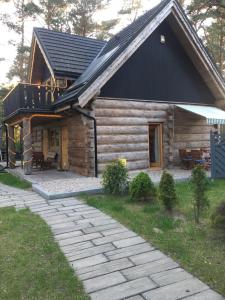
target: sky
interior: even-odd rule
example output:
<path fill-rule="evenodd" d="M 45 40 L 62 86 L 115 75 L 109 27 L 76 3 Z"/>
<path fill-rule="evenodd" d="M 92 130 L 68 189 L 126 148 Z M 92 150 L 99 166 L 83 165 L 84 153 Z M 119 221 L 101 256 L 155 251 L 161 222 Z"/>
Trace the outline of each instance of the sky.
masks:
<path fill-rule="evenodd" d="M 6 26 L 0 23 L 0 58 L 4 57 L 5 61 L 0 61 L 0 84 L 5 83 L 10 83 L 6 77 L 8 71 L 13 62 L 13 60 L 16 54 L 16 50 L 14 46 L 9 41 L 15 41 L 19 38 L 13 31 L 9 31 Z M 121 0 L 112 0 L 111 5 L 106 9 L 96 14 L 95 18 L 101 21 L 109 19 L 113 19 L 117 17 L 117 12 L 121 9 L 123 1 Z M 44 23 L 41 18 L 37 18 L 35 21 L 31 19 L 26 22 L 26 41 L 29 46 L 31 42 L 31 40 L 33 27 L 44 27 Z M 139 13 L 140 14 L 158 4 L 161 0 L 143 0 L 143 6 Z M 1 13 L 6 13 L 11 15 L 13 21 L 13 11 L 14 11 L 12 2 L 1 3 Z M 128 18 L 118 25 L 115 29 L 115 31 L 118 31 L 128 23 L 131 21 Z"/>

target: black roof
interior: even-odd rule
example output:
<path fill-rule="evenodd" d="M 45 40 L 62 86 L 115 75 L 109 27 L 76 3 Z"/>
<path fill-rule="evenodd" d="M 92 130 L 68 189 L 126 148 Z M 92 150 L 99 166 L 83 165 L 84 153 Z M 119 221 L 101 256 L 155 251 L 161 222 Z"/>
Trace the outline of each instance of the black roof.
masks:
<path fill-rule="evenodd" d="M 66 90 L 64 95 L 60 97 L 56 103 L 58 105 L 72 98 L 72 99 L 76 98 L 97 78 L 106 68 L 126 47 L 155 17 L 171 0 L 164 0 L 159 4 L 152 9 L 148 11 L 118 33 L 109 40 L 89 66 L 70 88 Z"/>
<path fill-rule="evenodd" d="M 199 41 L 203 50 L 203 51 L 207 52 L 201 40 L 197 36 L 191 25 L 178 2 L 175 0 L 163 0 L 162 2 L 141 16 L 135 21 L 126 27 L 108 41 L 103 47 L 94 59 L 87 68 L 75 82 L 74 84 L 69 87 L 53 106 L 57 106 L 63 104 L 64 102 L 77 100 L 78 98 L 98 77 L 124 50 L 143 30 L 151 21 L 155 19 L 160 12 L 171 2 L 175 2 L 178 6 L 186 19 L 191 30 L 196 37 Z M 224 80 L 217 67 L 214 63 L 210 55 L 207 55 L 212 62 L 212 64 L 217 73 L 224 83 Z"/>
<path fill-rule="evenodd" d="M 40 43 L 42 48 L 55 75 L 55 76 L 59 76 L 76 78 L 80 76 L 86 69 L 90 64 L 106 43 L 105 41 L 79 36 L 71 34 L 54 31 L 42 28 L 34 28 L 35 35 Z"/>

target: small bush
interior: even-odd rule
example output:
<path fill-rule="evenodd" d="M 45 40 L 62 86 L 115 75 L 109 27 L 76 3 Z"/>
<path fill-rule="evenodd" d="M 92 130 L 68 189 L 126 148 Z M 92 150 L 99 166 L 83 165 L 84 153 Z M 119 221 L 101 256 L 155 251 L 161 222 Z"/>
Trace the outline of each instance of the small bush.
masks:
<path fill-rule="evenodd" d="M 128 190 L 128 170 L 120 160 L 118 160 L 106 166 L 105 170 L 104 168 L 102 179 L 103 178 L 102 182 L 105 192 L 114 195 L 120 195 L 125 194 Z"/>
<path fill-rule="evenodd" d="M 193 189 L 194 199 L 194 211 L 195 219 L 196 223 L 199 223 L 201 213 L 202 213 L 205 208 L 209 206 L 208 197 L 207 199 L 206 192 L 208 188 L 208 181 L 205 170 L 200 166 L 196 166 L 193 170 L 192 172 L 192 176 L 191 180 Z"/>
<path fill-rule="evenodd" d="M 159 185 L 159 197 L 162 202 L 167 210 L 170 211 L 172 211 L 175 206 L 177 201 L 177 197 L 175 187 L 175 183 L 172 175 L 167 171 L 163 171 L 163 172 Z"/>
<path fill-rule="evenodd" d="M 212 223 L 214 227 L 218 228 L 223 229 L 225 230 L 225 201 L 224 201 L 218 205 L 215 210 L 211 217 Z"/>
<path fill-rule="evenodd" d="M 154 185 L 148 174 L 144 172 L 140 172 L 132 181 L 130 184 L 130 194 L 133 200 L 134 199 L 142 201 L 151 201 L 155 200 L 156 196 L 156 190 Z"/>

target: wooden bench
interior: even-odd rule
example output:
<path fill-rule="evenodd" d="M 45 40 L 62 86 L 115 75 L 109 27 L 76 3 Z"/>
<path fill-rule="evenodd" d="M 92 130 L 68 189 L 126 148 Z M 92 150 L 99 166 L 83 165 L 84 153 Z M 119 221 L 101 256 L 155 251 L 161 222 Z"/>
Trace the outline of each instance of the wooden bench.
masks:
<path fill-rule="evenodd" d="M 44 160 L 43 165 L 43 169 L 49 169 L 53 167 L 53 164 L 57 162 L 57 153 L 53 152 L 48 152 L 48 154 L 46 160 Z"/>

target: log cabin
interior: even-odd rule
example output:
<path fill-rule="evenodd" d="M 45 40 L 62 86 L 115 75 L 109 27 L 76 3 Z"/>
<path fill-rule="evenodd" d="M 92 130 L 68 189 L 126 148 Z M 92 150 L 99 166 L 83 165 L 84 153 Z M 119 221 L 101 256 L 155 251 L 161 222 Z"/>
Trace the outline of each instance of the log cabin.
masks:
<path fill-rule="evenodd" d="M 192 149 L 209 147 L 210 131 L 215 124 L 225 124 L 225 82 L 216 65 L 193 28 L 183 10 L 176 0 L 165 0 L 141 16 L 109 40 L 105 41 L 34 27 L 31 49 L 28 83 L 19 83 L 4 99 L 4 121 L 7 127 L 8 140 L 9 166 L 13 169 L 15 161 L 14 126 L 20 126 L 23 143 L 23 162 L 25 174 L 32 174 L 32 153 L 41 151 L 46 161 L 53 153 L 56 160 L 56 168 L 62 170 L 70 170 L 85 176 L 98 176 L 107 164 L 117 159 L 125 159 L 129 170 L 141 170 L 151 168 L 165 168 L 179 164 L 179 149 L 187 148 Z"/>

